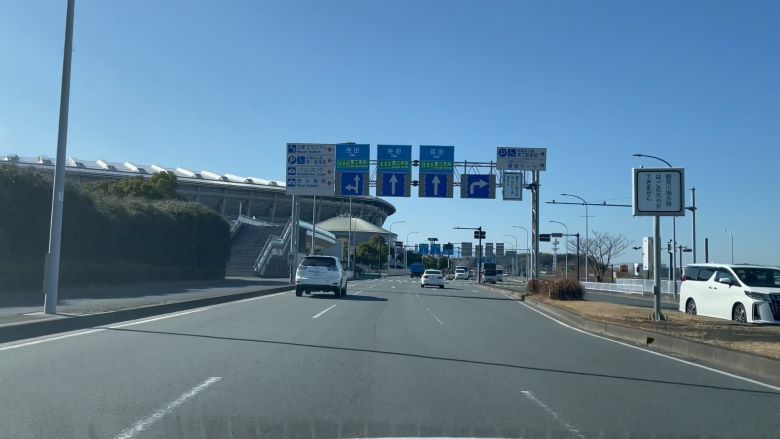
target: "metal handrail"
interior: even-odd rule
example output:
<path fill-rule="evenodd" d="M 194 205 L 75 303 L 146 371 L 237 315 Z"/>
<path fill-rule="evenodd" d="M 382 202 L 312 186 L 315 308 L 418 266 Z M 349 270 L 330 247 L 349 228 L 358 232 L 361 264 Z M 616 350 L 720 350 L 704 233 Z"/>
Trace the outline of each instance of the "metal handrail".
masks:
<path fill-rule="evenodd" d="M 273 235 L 273 234 L 268 237 L 262 249 L 255 262 L 254 269 L 257 274 L 262 274 L 268 261 L 270 258 L 274 249 L 280 247 L 283 249 L 287 247 L 291 236 L 292 224 L 292 219 L 289 219 L 281 236 Z"/>

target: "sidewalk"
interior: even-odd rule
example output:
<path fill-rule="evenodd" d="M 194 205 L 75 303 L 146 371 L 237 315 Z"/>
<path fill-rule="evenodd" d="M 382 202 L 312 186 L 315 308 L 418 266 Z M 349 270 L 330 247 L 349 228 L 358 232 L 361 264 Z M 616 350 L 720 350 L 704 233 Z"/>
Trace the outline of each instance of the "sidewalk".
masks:
<path fill-rule="evenodd" d="M 207 281 L 174 281 L 141 283 L 116 286 L 96 286 L 81 288 L 67 288 L 60 291 L 58 313 L 67 316 L 86 315 L 156 305 L 263 290 L 288 285 L 288 278 L 278 278 L 272 279 L 249 277 L 229 277 L 223 280 Z M 28 292 L 26 293 L 0 294 L 0 325 L 52 318 L 42 313 L 45 296 L 40 292 Z"/>

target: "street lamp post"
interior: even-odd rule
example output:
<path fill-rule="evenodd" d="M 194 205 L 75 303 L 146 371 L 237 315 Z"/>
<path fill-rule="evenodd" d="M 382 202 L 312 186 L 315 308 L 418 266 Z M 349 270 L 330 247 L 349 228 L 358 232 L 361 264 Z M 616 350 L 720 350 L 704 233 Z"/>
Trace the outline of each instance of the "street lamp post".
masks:
<path fill-rule="evenodd" d="M 388 236 L 388 274 L 389 276 L 390 264 L 390 247 L 389 242 L 392 235 L 392 227 L 396 224 L 403 223 L 407 222 L 405 220 L 402 220 L 391 223 L 389 229 L 390 234 Z"/>
<path fill-rule="evenodd" d="M 528 278 L 528 272 L 529 274 L 531 268 L 530 265 L 530 246 L 529 231 L 527 228 L 520 226 L 513 225 L 512 227 L 524 230 L 526 233 L 526 249 L 528 253 L 527 255 L 525 275 L 526 281 Z"/>
<path fill-rule="evenodd" d="M 588 205 L 587 201 L 583 198 L 577 195 L 569 194 L 561 194 L 562 196 L 566 196 L 576 198 L 582 201 L 582 202 L 585 207 L 585 227 L 586 231 L 585 236 L 585 279 L 586 283 L 589 279 L 588 272 L 589 248 L 589 221 Z"/>
<path fill-rule="evenodd" d="M 563 225 L 566 231 L 566 245 L 565 266 L 565 276 L 567 280 L 568 278 L 568 239 L 569 233 L 567 225 L 562 222 L 551 220 L 549 222 L 558 224 Z"/>
<path fill-rule="evenodd" d="M 731 264 L 734 264 L 734 237 L 733 232 L 732 232 L 728 229 L 724 229 L 724 232 L 726 232 L 730 234 L 731 238 Z"/>
<path fill-rule="evenodd" d="M 413 231 L 406 234 L 406 244 L 404 245 L 408 245 L 410 235 L 421 233 L 418 231 Z M 404 249 L 404 264 L 408 269 L 408 258 L 406 249 Z"/>
<path fill-rule="evenodd" d="M 516 278 L 517 276 L 517 268 L 518 270 L 517 263 L 517 254 L 518 252 L 517 237 L 514 235 L 505 234 L 504 236 L 507 237 L 511 237 L 514 239 L 515 245 L 515 253 L 514 257 L 513 266 L 515 273 Z"/>

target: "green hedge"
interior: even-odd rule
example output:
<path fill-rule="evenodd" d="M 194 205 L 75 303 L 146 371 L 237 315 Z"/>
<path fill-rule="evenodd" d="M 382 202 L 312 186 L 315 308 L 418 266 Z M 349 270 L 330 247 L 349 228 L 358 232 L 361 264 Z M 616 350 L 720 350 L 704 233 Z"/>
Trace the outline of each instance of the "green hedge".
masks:
<path fill-rule="evenodd" d="M 170 193 L 170 177 L 154 178 L 149 184 L 118 182 L 116 186 L 102 182 L 97 185 L 67 185 L 63 221 L 61 284 L 67 286 L 120 283 L 138 281 L 184 279 L 222 279 L 230 248 L 229 225 L 217 213 L 197 203 L 178 200 L 133 196 L 132 189 L 144 195 L 156 192 L 148 188 L 162 185 Z M 47 250 L 51 202 L 51 177 L 14 166 L 0 166 L 0 291 L 23 288 L 41 288 L 44 256 Z M 131 189 L 118 191 L 115 187 Z"/>

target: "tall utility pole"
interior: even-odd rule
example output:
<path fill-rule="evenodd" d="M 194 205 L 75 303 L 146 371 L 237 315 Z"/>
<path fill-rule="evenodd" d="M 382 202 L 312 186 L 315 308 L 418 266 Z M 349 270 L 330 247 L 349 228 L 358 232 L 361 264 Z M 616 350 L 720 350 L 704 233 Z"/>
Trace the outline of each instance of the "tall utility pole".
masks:
<path fill-rule="evenodd" d="M 470 227 L 461 227 L 457 226 L 452 229 L 461 230 L 474 230 L 474 238 L 478 239 L 478 262 L 477 271 L 478 283 L 482 283 L 481 277 L 482 259 L 482 255 L 483 251 L 482 246 L 482 240 L 483 234 L 482 225 L 476 228 Z"/>
<path fill-rule="evenodd" d="M 410 235 L 419 233 L 419 231 L 415 231 L 407 233 L 406 238 L 405 246 L 409 246 L 409 237 Z M 408 269 L 408 259 L 406 247 L 404 249 L 404 264 Z"/>
<path fill-rule="evenodd" d="M 524 230 L 526 234 L 526 248 L 527 252 L 526 259 L 525 278 L 528 279 L 529 274 L 531 270 L 530 249 L 531 249 L 530 244 L 530 239 L 529 237 L 530 233 L 528 229 L 524 227 L 520 226 L 513 225 L 512 227 Z"/>
<path fill-rule="evenodd" d="M 589 218 L 588 207 L 589 203 L 583 198 L 577 195 L 569 194 L 561 194 L 562 196 L 566 196 L 576 198 L 582 201 L 582 203 L 585 207 L 585 279 L 586 283 L 589 279 L 588 274 L 589 244 Z"/>
<path fill-rule="evenodd" d="M 696 212 L 697 208 L 696 205 L 696 201 L 695 194 L 697 188 L 693 187 L 690 189 L 691 193 L 692 205 L 685 209 L 692 211 L 692 251 L 693 263 L 697 263 L 697 255 L 696 248 L 697 250 L 696 237 Z"/>
<path fill-rule="evenodd" d="M 312 233 L 311 246 L 310 255 L 314 255 L 315 253 L 315 247 L 316 225 L 316 195 L 313 196 L 312 213 Z"/>
<path fill-rule="evenodd" d="M 533 181 L 530 187 L 532 193 L 531 220 L 531 231 L 532 239 L 531 244 L 532 262 L 531 279 L 538 279 L 539 273 L 538 267 L 539 249 L 539 203 L 540 171 L 532 171 Z"/>
<path fill-rule="evenodd" d="M 389 275 L 390 265 L 390 247 L 389 242 L 392 235 L 392 227 L 396 224 L 403 223 L 407 222 L 404 220 L 400 220 L 402 221 L 396 221 L 390 224 L 389 229 L 390 234 L 388 236 L 388 246 L 387 244 L 388 250 L 388 273 Z"/>
<path fill-rule="evenodd" d="M 566 252 L 565 257 L 565 276 L 567 280 L 568 278 L 568 241 L 569 233 L 568 228 L 566 224 L 562 222 L 551 220 L 548 222 L 559 224 L 564 226 L 565 230 L 566 239 L 565 244 L 566 242 L 565 249 Z"/>
<path fill-rule="evenodd" d="M 67 0 L 66 26 L 61 89 L 57 150 L 53 188 L 49 244 L 48 251 L 45 256 L 44 281 L 43 285 L 45 298 L 44 303 L 44 313 L 49 314 L 56 314 L 57 310 L 62 232 L 62 219 L 64 204 L 65 168 L 67 141 L 69 102 L 74 18 L 75 0 Z"/>

